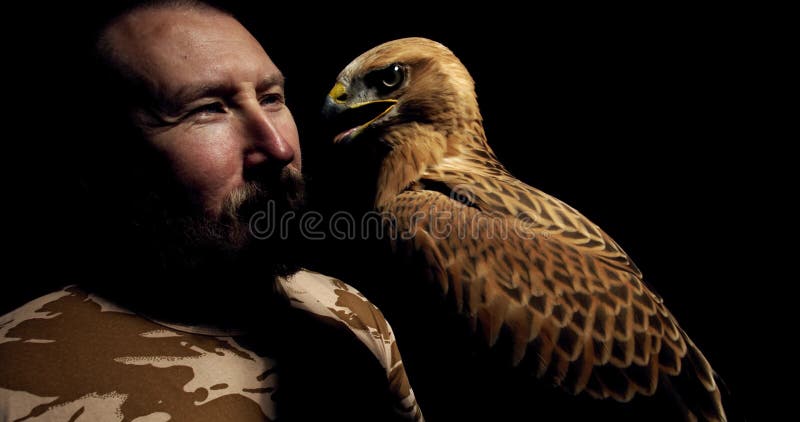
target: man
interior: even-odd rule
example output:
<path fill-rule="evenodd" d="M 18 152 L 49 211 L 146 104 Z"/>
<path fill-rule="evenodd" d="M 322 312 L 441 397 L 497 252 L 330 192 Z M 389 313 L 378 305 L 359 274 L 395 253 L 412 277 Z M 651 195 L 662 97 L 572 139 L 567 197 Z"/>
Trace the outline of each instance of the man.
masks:
<path fill-rule="evenodd" d="M 421 419 L 390 328 L 378 310 L 349 285 L 319 274 L 298 270 L 291 243 L 276 237 L 257 242 L 249 225 L 254 215 L 269 219 L 296 209 L 303 198 L 298 130 L 286 105 L 281 73 L 250 33 L 230 15 L 201 3 L 176 1 L 151 3 L 128 10 L 103 27 L 97 45 L 102 71 L 97 74 L 96 135 L 85 153 L 93 174 L 90 190 L 98 234 L 91 238 L 97 253 L 82 263 L 87 267 L 79 284 L 37 298 L 0 318 L 0 420 L 105 420 L 190 421 L 310 420 L 325 418 L 356 420 Z"/>

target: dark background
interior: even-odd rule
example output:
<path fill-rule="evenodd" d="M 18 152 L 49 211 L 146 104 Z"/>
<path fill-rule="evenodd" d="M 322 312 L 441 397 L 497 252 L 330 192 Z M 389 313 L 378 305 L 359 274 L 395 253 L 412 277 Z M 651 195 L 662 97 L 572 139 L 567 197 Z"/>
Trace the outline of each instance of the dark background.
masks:
<path fill-rule="evenodd" d="M 265 5 L 229 4 L 230 8 L 261 41 L 269 55 L 287 77 L 287 98 L 300 128 L 306 167 L 316 174 L 337 169 L 319 150 L 318 111 L 338 72 L 355 56 L 381 42 L 404 36 L 424 36 L 445 43 L 463 61 L 475 79 L 489 141 L 502 162 L 514 175 L 570 204 L 598 224 L 625 249 L 726 382 L 739 406 L 755 421 L 766 411 L 756 398 L 773 394 L 762 373 L 778 371 L 766 357 L 772 337 L 765 333 L 772 286 L 778 277 L 757 255 L 769 246 L 764 237 L 763 202 L 758 179 L 763 160 L 759 147 L 770 136 L 762 130 L 754 66 L 762 57 L 755 17 L 742 10 L 658 9 L 589 10 L 573 7 L 553 11 L 539 6 L 476 8 L 455 5 L 435 13 L 422 4 L 395 2 L 378 7 L 287 5 L 276 11 Z M 21 99 L 16 113 L 9 116 L 23 131 L 7 138 L 22 149 L 6 155 L 13 182 L 9 194 L 18 195 L 9 221 L 7 266 L 21 282 L 9 281 L 0 301 L 0 314 L 64 281 L 62 267 L 92 262 L 91 250 L 68 228 L 75 214 L 92 213 L 75 200 L 80 184 L 71 165 L 70 144 L 81 141 L 81 126 L 92 124 L 92 105 L 81 102 L 82 69 L 73 57 L 99 12 L 62 6 L 27 13 L 25 26 L 12 44 L 21 49 L 13 67 L 23 73 L 9 82 Z"/>

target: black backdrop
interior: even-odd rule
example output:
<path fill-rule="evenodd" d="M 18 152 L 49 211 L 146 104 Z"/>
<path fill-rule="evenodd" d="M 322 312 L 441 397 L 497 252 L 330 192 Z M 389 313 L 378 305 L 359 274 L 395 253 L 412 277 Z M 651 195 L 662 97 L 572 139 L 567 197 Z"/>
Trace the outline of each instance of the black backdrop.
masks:
<path fill-rule="evenodd" d="M 757 414 L 755 395 L 771 391 L 762 384 L 762 315 L 768 297 L 758 286 L 771 282 L 751 253 L 762 246 L 753 220 L 758 196 L 750 187 L 756 153 L 739 145 L 759 143 L 751 113 L 747 68 L 754 29 L 747 22 L 730 20 L 729 10 L 659 9 L 584 10 L 577 7 L 557 10 L 495 6 L 487 10 L 455 5 L 438 12 L 431 11 L 432 4 L 386 2 L 379 7 L 288 5 L 273 11 L 269 5 L 232 4 L 228 6 L 254 32 L 287 78 L 287 98 L 300 128 L 307 167 L 335 171 L 337 165 L 316 153 L 318 111 L 339 70 L 359 53 L 383 41 L 403 36 L 424 36 L 444 43 L 460 57 L 475 79 L 490 144 L 508 169 L 521 179 L 569 203 L 598 224 L 628 252 L 732 390 L 736 401 L 751 416 Z M 72 214 L 86 212 L 72 194 L 79 186 L 70 163 L 70 143 L 80 142 L 81 126 L 92 123 L 91 104 L 81 103 L 82 73 L 72 55 L 98 13 L 64 6 L 45 8 L 25 16 L 28 23 L 17 36 L 21 54 L 14 61 L 22 100 L 12 119 L 28 134 L 8 136 L 23 148 L 7 157 L 26 170 L 14 170 L 12 191 L 22 199 L 9 219 L 7 265 L 24 276 L 24 282 L 12 284 L 2 298 L 0 313 L 62 281 L 58 269 L 66 262 L 91 262 L 78 238 L 65 236 Z"/>

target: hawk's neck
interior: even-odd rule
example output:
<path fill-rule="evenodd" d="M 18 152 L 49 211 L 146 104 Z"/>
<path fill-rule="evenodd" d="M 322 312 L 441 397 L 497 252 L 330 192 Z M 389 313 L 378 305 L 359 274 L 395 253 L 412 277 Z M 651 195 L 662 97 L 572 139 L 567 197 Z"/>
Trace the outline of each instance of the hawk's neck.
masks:
<path fill-rule="evenodd" d="M 470 124 L 465 124 L 456 131 L 445 132 L 434 128 L 430 125 L 413 124 L 393 133 L 384 140 L 393 147 L 383 161 L 379 174 L 375 205 L 379 210 L 401 192 L 422 179 L 437 173 L 440 179 L 443 174 L 442 170 L 446 168 L 451 170 L 454 165 L 462 166 L 463 174 L 480 173 L 490 169 L 505 171 L 486 142 L 485 136 L 479 120 Z M 448 175 L 454 173 L 447 171 Z"/>

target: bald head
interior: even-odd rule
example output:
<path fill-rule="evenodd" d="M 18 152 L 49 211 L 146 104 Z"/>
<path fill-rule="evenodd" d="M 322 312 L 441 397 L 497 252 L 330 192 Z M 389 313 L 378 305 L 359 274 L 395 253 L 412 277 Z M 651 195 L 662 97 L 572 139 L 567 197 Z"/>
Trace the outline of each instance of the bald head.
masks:
<path fill-rule="evenodd" d="M 149 94 L 148 100 L 173 100 L 173 96 L 179 94 L 171 82 L 185 84 L 198 83 L 209 78 L 209 73 L 216 72 L 222 63 L 237 60 L 247 64 L 257 59 L 274 67 L 258 41 L 234 18 L 227 13 L 202 3 L 182 1 L 171 1 L 146 5 L 130 10 L 109 23 L 99 37 L 98 48 L 101 56 L 110 68 L 138 90 L 137 96 Z"/>

